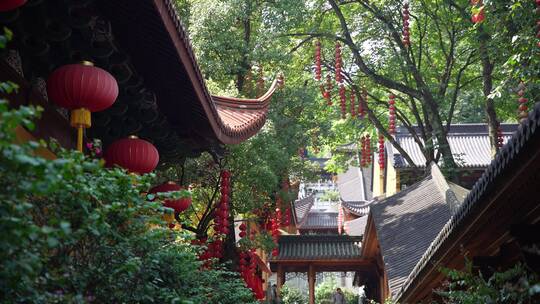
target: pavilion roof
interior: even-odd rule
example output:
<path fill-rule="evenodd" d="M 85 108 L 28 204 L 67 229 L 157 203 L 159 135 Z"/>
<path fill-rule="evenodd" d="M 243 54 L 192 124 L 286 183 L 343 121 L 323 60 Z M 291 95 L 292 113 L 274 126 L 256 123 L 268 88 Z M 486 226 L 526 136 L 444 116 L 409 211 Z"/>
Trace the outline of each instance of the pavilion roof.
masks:
<path fill-rule="evenodd" d="M 478 213 L 486 208 L 492 202 L 489 198 L 502 189 L 493 185 L 500 185 L 507 184 L 509 179 L 516 178 L 513 174 L 517 171 L 516 167 L 525 163 L 531 156 L 540 141 L 540 104 L 537 103 L 525 122 L 520 124 L 513 136 L 508 140 L 506 144 L 497 154 L 495 158 L 487 168 L 468 194 L 459 208 L 455 213 L 445 224 L 436 237 L 427 249 L 402 286 L 395 298 L 400 298 L 413 284 L 423 270 L 429 266 L 430 262 L 434 257 L 442 254 L 440 249 L 446 241 L 456 237 L 461 232 L 459 228 L 471 223 L 471 222 Z M 507 200 L 503 199 L 498 201 L 503 204 L 508 204 Z"/>
<path fill-rule="evenodd" d="M 391 293 L 395 294 L 401 287 L 419 260 L 456 209 L 460 203 L 456 195 L 446 181 L 436 165 L 432 163 L 431 174 L 402 191 L 383 200 L 373 202 L 370 206 L 370 215 L 373 219 L 385 267 L 388 277 L 388 282 Z"/>
<path fill-rule="evenodd" d="M 333 235 L 284 235 L 279 238 L 279 255 L 271 260 L 277 261 L 282 260 L 323 260 L 338 259 L 342 260 L 353 259 L 361 259 L 361 242 L 362 238 L 357 236 Z"/>
<path fill-rule="evenodd" d="M 311 209 L 314 203 L 314 195 L 311 195 L 304 198 L 292 202 L 293 208 L 292 207 L 293 212 L 293 216 L 295 221 L 295 224 L 298 226 L 302 223 Z"/>
<path fill-rule="evenodd" d="M 492 158 L 487 124 L 452 124 L 447 136 L 448 141 L 458 167 L 469 168 L 487 167 L 490 163 Z M 420 148 L 409 131 L 405 127 L 400 127 L 395 138 L 396 140 L 412 159 L 417 167 L 426 167 L 426 160 Z M 393 162 L 393 166 L 399 168 L 406 168 L 411 166 L 402 155 L 390 144 L 386 143 L 388 154 L 394 156 L 389 158 Z M 501 128 L 503 132 L 503 139 L 505 144 L 509 140 L 512 134 L 517 129 L 517 124 L 501 124 Z M 415 127 L 417 134 L 419 134 L 419 128 Z"/>
<path fill-rule="evenodd" d="M 183 133 L 193 134 L 201 141 L 207 141 L 209 145 L 218 144 L 234 144 L 242 142 L 257 133 L 265 123 L 270 99 L 277 86 L 277 81 L 274 81 L 266 93 L 258 99 L 242 99 L 210 95 L 191 46 L 189 38 L 177 14 L 172 0 L 118 0 L 116 1 L 99 1 L 99 5 L 111 21 L 113 30 L 125 49 L 129 49 L 134 64 L 139 72 L 144 76 L 145 82 L 158 96 L 158 104 L 172 124 Z"/>
<path fill-rule="evenodd" d="M 298 228 L 302 230 L 310 230 L 325 229 L 323 230 L 331 229 L 335 229 L 337 233 L 338 225 L 337 221 L 338 213 L 336 212 L 329 212 L 309 211 L 305 219 L 299 224 Z"/>

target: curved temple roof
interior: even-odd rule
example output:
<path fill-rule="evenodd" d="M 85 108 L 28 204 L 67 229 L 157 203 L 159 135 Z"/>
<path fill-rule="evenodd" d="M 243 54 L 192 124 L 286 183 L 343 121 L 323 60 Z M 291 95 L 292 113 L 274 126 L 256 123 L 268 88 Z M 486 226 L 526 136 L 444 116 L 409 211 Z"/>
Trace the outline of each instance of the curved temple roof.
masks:
<path fill-rule="evenodd" d="M 100 0 L 100 7 L 109 17 L 120 41 L 124 47 L 130 49 L 134 64 L 144 77 L 150 88 L 157 93 L 159 107 L 178 130 L 193 138 L 199 138 L 208 145 L 223 144 L 235 144 L 244 141 L 257 133 L 266 122 L 269 102 L 278 85 L 278 80 L 274 81 L 266 93 L 257 99 L 246 99 L 212 96 L 208 90 L 196 59 L 188 36 L 177 14 L 172 0 L 140 0 L 136 1 L 124 0 L 106 1 Z M 138 21 L 145 19 L 144 26 Z"/>

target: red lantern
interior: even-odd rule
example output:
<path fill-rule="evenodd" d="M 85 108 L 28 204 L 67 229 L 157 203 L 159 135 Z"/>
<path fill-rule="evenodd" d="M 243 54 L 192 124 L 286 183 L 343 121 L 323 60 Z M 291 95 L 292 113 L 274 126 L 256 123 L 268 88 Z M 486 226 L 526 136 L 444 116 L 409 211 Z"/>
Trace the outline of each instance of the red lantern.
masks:
<path fill-rule="evenodd" d="M 86 61 L 81 64 L 70 64 L 61 67 L 52 72 L 47 81 L 47 93 L 50 99 L 58 105 L 71 110 L 70 124 L 78 129 L 77 144 L 78 150 L 82 152 L 83 129 L 91 127 L 91 112 L 96 112 L 101 111 L 111 106 L 118 96 L 118 84 L 112 75 L 100 68 L 94 67 L 92 63 Z"/>
<path fill-rule="evenodd" d="M 108 166 L 112 166 L 117 165 L 127 170 L 131 173 L 144 174 L 153 171 L 156 167 L 159 161 L 159 154 L 157 149 L 152 144 L 147 141 L 140 139 L 135 136 L 130 136 L 130 137 L 118 140 L 112 143 L 107 149 L 105 153 L 105 159 Z"/>
<path fill-rule="evenodd" d="M 174 209 L 175 213 L 180 213 L 188 209 L 192 202 L 190 198 L 182 198 L 178 199 L 164 199 L 164 206 L 170 208 Z M 151 189 L 149 193 L 155 194 L 171 192 L 183 190 L 184 188 L 171 181 L 168 182 L 163 184 L 155 187 Z"/>
<path fill-rule="evenodd" d="M 28 1 L 25 0 L 4 0 L 0 1 L 0 12 L 4 12 L 16 9 L 17 8 L 22 6 L 23 5 Z"/>

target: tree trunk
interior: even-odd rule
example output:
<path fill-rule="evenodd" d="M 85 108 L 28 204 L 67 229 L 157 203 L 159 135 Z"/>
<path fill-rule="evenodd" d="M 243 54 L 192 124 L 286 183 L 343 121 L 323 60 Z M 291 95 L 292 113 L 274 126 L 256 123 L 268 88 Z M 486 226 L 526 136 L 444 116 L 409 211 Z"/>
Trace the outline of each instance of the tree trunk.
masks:
<path fill-rule="evenodd" d="M 493 65 L 490 60 L 488 49 L 488 43 L 490 39 L 489 35 L 484 31 L 483 26 L 478 27 L 479 44 L 479 49 L 482 65 L 483 91 L 484 96 L 486 117 L 492 157 L 494 157 L 498 149 L 497 142 L 497 125 L 498 123 L 493 99 L 489 97 L 493 87 L 493 80 L 492 75 L 493 69 Z"/>

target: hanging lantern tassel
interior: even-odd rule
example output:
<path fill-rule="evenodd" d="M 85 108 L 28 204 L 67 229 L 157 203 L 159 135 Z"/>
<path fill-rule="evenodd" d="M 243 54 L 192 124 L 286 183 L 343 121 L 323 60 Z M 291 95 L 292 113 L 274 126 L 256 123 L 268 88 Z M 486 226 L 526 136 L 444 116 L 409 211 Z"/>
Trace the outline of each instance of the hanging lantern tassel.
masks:
<path fill-rule="evenodd" d="M 84 129 L 91 127 L 91 112 L 96 112 L 104 110 L 111 106 L 115 101 L 119 93 L 118 85 L 113 76 L 103 69 L 96 67 L 89 61 L 84 61 L 80 64 L 73 64 L 65 65 L 52 72 L 47 81 L 47 93 L 50 99 L 58 105 L 71 110 L 71 114 L 70 123 L 72 127 L 77 128 L 77 150 L 82 152 Z"/>

